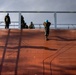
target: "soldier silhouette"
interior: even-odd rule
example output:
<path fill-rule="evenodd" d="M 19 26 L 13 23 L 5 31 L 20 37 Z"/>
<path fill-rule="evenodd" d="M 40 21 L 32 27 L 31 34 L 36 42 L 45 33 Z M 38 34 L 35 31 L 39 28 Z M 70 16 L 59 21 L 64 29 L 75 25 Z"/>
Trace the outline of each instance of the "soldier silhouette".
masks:
<path fill-rule="evenodd" d="M 24 18 L 22 14 L 21 17 L 21 29 L 25 29 L 24 28 L 28 29 L 28 26 L 24 20 Z"/>
<path fill-rule="evenodd" d="M 45 20 L 45 22 L 43 24 L 45 28 L 45 39 L 48 40 L 49 33 L 51 22 L 50 22 L 47 20 Z"/>
<path fill-rule="evenodd" d="M 35 29 L 33 22 L 31 22 L 29 26 L 30 29 Z"/>
<path fill-rule="evenodd" d="M 5 17 L 5 29 L 9 28 L 9 24 L 11 23 L 9 13 L 7 13 L 7 15 Z"/>

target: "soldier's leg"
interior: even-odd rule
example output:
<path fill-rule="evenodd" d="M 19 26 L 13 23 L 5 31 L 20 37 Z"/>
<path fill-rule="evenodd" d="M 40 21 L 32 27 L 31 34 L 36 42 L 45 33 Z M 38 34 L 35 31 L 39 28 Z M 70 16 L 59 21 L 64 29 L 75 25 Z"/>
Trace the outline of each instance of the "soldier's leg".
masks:
<path fill-rule="evenodd" d="M 9 28 L 9 24 L 8 23 L 7 28 Z"/>
<path fill-rule="evenodd" d="M 5 30 L 7 28 L 5 24 Z"/>
<path fill-rule="evenodd" d="M 45 27 L 45 40 L 47 40 L 47 31 Z"/>
<path fill-rule="evenodd" d="M 50 40 L 48 39 L 49 33 L 49 29 L 47 29 L 47 40 Z"/>
<path fill-rule="evenodd" d="M 9 24 L 7 22 L 5 26 L 6 29 L 9 28 Z"/>

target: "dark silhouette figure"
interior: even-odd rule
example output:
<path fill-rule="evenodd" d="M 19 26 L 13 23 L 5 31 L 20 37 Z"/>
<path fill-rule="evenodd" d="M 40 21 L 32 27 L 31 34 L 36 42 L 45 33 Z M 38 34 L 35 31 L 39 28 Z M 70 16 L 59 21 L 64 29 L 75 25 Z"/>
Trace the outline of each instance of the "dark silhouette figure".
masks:
<path fill-rule="evenodd" d="M 50 23 L 47 19 L 43 24 L 45 28 L 45 39 L 48 40 L 49 32 L 50 27 L 51 23 L 51 21 Z"/>
<path fill-rule="evenodd" d="M 33 22 L 31 22 L 29 26 L 30 29 L 35 29 Z"/>
<path fill-rule="evenodd" d="M 26 29 L 28 28 L 28 25 L 25 23 L 24 18 L 21 14 L 21 29 L 27 28 Z"/>
<path fill-rule="evenodd" d="M 9 24 L 11 23 L 9 14 L 8 13 L 5 17 L 5 29 L 9 28 Z"/>
<path fill-rule="evenodd" d="M 24 20 L 24 18 L 22 14 L 21 17 L 21 24 L 24 23 L 25 23 Z"/>

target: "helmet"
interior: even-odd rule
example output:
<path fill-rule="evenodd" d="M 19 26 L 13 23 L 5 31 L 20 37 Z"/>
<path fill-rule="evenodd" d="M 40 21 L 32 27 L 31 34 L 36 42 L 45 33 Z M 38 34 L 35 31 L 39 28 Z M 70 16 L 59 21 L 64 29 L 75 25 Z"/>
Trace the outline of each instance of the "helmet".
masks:
<path fill-rule="evenodd" d="M 48 20 L 45 20 L 45 22 L 48 22 Z"/>
<path fill-rule="evenodd" d="M 9 13 L 6 14 L 9 15 Z"/>

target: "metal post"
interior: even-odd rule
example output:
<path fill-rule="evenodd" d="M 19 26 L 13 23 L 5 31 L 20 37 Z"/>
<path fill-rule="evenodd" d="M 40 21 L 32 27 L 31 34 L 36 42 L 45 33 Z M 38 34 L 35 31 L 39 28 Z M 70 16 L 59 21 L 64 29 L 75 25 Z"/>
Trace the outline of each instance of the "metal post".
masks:
<path fill-rule="evenodd" d="M 19 10 L 19 29 L 21 29 L 21 12 Z"/>
<path fill-rule="evenodd" d="M 41 25 L 39 23 L 39 29 L 41 29 Z"/>
<path fill-rule="evenodd" d="M 57 27 L 57 15 L 55 11 L 54 15 L 54 19 L 55 25 L 55 30 Z"/>

